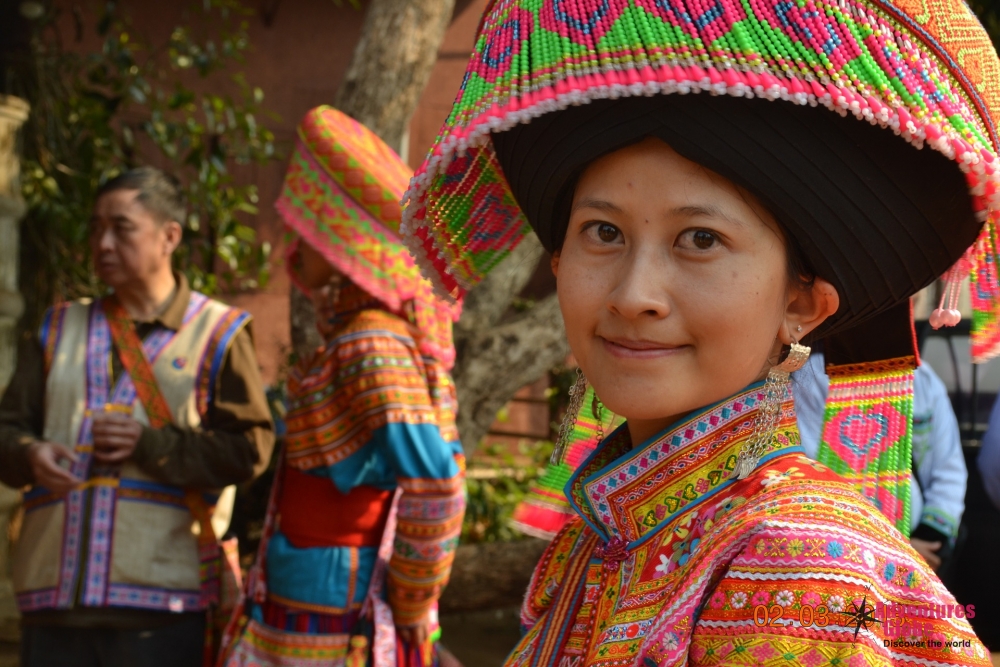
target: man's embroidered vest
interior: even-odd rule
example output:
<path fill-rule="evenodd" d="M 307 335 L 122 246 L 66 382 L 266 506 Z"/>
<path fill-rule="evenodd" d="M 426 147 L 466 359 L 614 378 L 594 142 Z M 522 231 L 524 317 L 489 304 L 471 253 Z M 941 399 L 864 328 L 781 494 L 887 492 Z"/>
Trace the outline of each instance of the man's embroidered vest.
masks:
<path fill-rule="evenodd" d="M 25 493 L 25 515 L 13 562 L 13 578 L 21 611 L 75 607 L 128 607 L 177 612 L 204 609 L 197 541 L 197 526 L 185 502 L 183 489 L 154 480 L 130 461 L 120 466 L 102 466 L 92 458 L 91 415 L 111 405 L 128 412 L 142 424 L 149 424 L 130 377 L 123 370 L 112 386 L 110 372 L 113 349 L 110 330 L 101 303 L 84 300 L 59 305 L 48 312 L 39 334 L 47 369 L 44 439 L 73 448 L 80 459 L 71 470 L 87 482 L 61 499 L 40 486 Z M 216 390 L 219 372 L 230 343 L 249 320 L 248 314 L 192 292 L 183 324 L 177 333 L 160 327 L 143 340 L 143 347 L 177 427 L 198 428 Z M 219 498 L 219 492 L 205 493 L 209 504 L 216 506 L 213 526 L 217 533 L 226 529 L 234 495 L 232 486 Z"/>

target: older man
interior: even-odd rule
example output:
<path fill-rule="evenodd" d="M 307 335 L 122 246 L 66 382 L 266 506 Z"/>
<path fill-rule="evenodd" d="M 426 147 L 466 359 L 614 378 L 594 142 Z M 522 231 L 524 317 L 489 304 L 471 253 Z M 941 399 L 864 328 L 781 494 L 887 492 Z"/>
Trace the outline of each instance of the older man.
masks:
<path fill-rule="evenodd" d="M 267 465 L 273 444 L 272 426 L 245 313 L 192 291 L 183 276 L 172 271 L 171 256 L 182 240 L 183 198 L 175 181 L 156 169 L 140 168 L 115 178 L 100 189 L 91 221 L 90 244 L 98 277 L 114 292 L 103 299 L 67 302 L 50 309 L 36 337 L 23 344 L 15 375 L 0 404 L 0 482 L 26 488 L 24 518 L 13 562 L 13 577 L 24 625 L 22 660 L 23 667 L 73 667 L 197 665 L 203 661 L 206 609 L 217 595 L 217 547 L 211 519 L 221 489 L 249 479 Z"/>

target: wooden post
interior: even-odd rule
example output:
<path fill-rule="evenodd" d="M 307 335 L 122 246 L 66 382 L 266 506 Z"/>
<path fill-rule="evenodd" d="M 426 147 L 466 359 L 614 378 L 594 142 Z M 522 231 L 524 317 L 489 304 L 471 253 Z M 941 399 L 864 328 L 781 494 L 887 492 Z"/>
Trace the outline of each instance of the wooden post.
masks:
<path fill-rule="evenodd" d="M 18 289 L 19 222 L 24 213 L 25 205 L 20 193 L 18 144 L 16 139 L 19 128 L 28 117 L 29 105 L 24 101 L 15 97 L 0 95 L 0 394 L 5 390 L 15 367 L 17 346 L 17 323 L 23 311 L 23 301 Z M 9 532 L 10 520 L 20 501 L 20 493 L 0 484 L 0 640 L 18 640 L 18 613 L 9 574 L 10 568 L 10 553 Z"/>

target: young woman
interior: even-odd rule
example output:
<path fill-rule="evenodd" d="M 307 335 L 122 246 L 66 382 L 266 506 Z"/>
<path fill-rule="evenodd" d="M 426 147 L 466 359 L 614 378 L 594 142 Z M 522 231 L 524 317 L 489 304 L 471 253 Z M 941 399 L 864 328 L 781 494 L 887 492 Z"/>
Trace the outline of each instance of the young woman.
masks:
<path fill-rule="evenodd" d="M 464 465 L 454 423 L 456 404 L 454 387 L 447 371 L 455 359 L 450 327 L 458 310 L 436 299 L 394 233 L 400 218 L 399 198 L 410 172 L 398 157 L 365 127 L 330 107 L 319 107 L 305 117 L 277 207 L 293 236 L 288 260 L 293 279 L 313 296 L 325 345 L 297 366 L 289 376 L 287 428 L 259 557 L 250 578 L 248 606 L 229 631 L 240 636 L 224 655 L 224 665 L 266 667 L 338 665 L 389 667 L 427 667 L 436 663 L 436 602 L 446 584 L 464 513 Z"/>
<path fill-rule="evenodd" d="M 996 299 L 994 224 L 996 133 L 1000 65 L 985 33 L 963 3 L 941 7 L 867 0 L 713 2 L 633 0 L 499 0 L 488 10 L 456 105 L 427 161 L 414 178 L 404 216 L 404 236 L 443 292 L 457 295 L 474 284 L 532 226 L 551 253 L 568 339 L 584 375 L 608 409 L 627 418 L 574 473 L 564 491 L 577 516 L 557 534 L 537 568 L 521 613 L 525 634 L 506 664 L 568 666 L 990 664 L 964 617 L 976 611 L 958 604 L 907 542 L 913 369 L 916 364 L 907 298 L 968 254 L 981 307 Z M 822 444 L 834 453 L 835 470 L 802 456 L 787 377 L 809 354 L 802 341 L 824 339 L 831 385 Z M 975 353 L 986 356 L 997 342 L 995 329 L 977 332 Z M 942 308 L 934 321 L 952 320 L 955 313 Z"/>

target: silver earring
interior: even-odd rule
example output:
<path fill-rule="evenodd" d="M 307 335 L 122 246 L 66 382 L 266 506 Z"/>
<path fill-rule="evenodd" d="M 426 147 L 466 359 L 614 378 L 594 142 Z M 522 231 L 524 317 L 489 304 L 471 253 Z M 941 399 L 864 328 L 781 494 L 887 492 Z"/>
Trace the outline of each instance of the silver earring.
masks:
<path fill-rule="evenodd" d="M 561 463 L 583 402 L 587 387 L 587 380 L 582 370 L 578 366 L 576 380 L 569 391 L 570 400 L 560 426 L 557 442 L 550 458 L 550 462 L 555 465 Z"/>
<path fill-rule="evenodd" d="M 757 466 L 761 457 L 772 442 L 781 414 L 781 406 L 788 394 L 788 387 L 790 383 L 790 373 L 797 371 L 805 364 L 809 357 L 812 348 L 793 342 L 790 351 L 784 360 L 769 371 L 764 388 L 765 398 L 758 407 L 758 413 L 754 423 L 754 430 L 750 438 L 739 453 L 734 471 L 737 479 L 745 479 Z"/>

